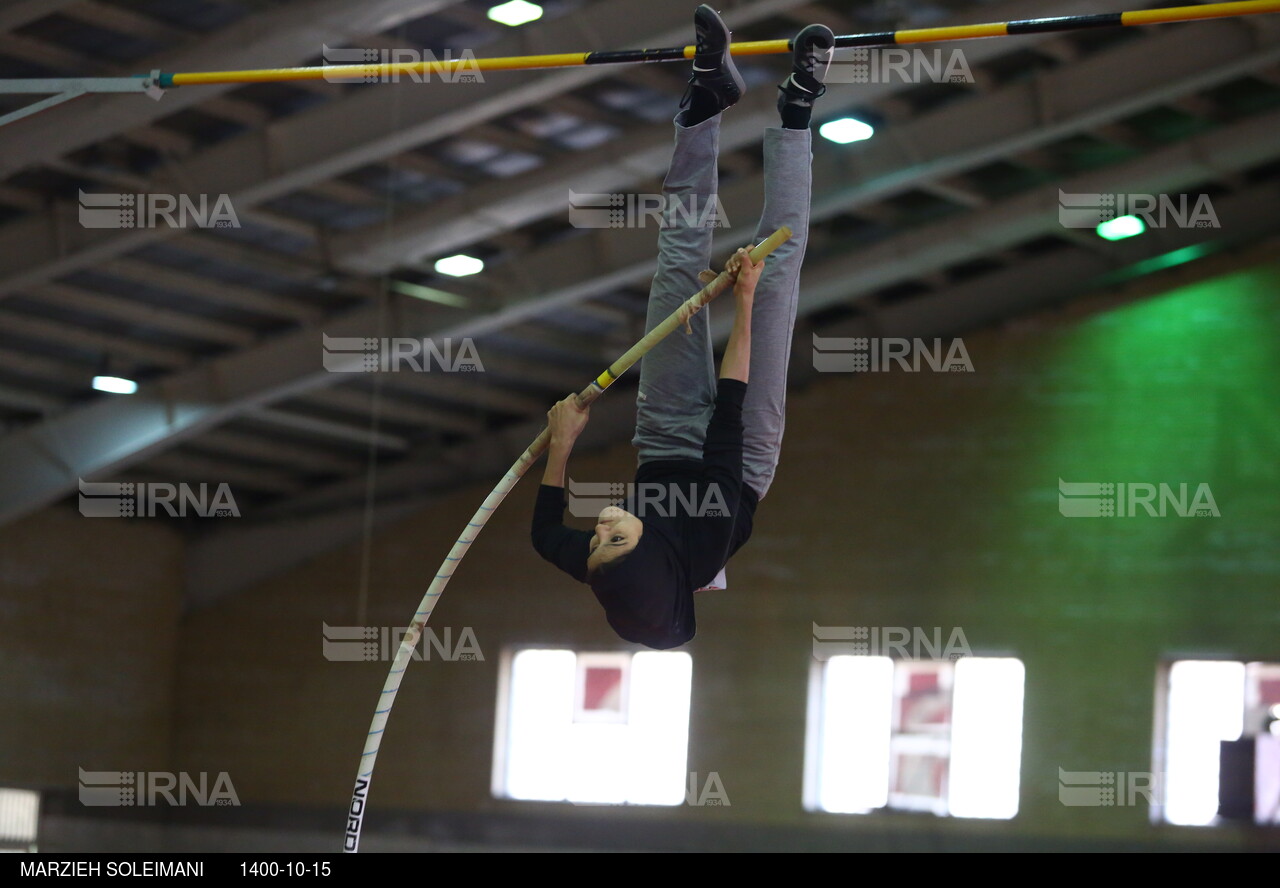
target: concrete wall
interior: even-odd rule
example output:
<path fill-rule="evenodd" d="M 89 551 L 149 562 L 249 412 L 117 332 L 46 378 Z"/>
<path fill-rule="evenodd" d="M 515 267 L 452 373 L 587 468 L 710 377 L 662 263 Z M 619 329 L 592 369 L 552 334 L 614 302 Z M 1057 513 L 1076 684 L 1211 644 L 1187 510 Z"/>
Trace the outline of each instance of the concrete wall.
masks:
<path fill-rule="evenodd" d="M 759 512 L 755 536 L 730 567 L 731 590 L 699 599 L 689 769 L 718 772 L 733 803 L 729 808 L 581 809 L 494 800 L 489 792 L 499 655 L 505 646 L 531 643 L 618 647 L 588 591 L 541 562 L 528 544 L 527 524 L 537 478 L 526 479 L 490 523 L 434 613 L 435 631 L 474 627 L 485 661 L 414 663 L 396 705 L 373 782 L 371 824 L 397 810 L 557 819 L 567 838 L 586 821 L 705 828 L 712 843 L 747 827 L 790 847 L 803 846 L 804 830 L 846 832 L 850 843 L 954 844 L 981 839 L 1017 844 L 1048 836 L 1067 841 L 1266 843 L 1266 835 L 1151 827 L 1144 808 L 1066 808 L 1057 799 L 1058 770 L 1150 771 L 1156 669 L 1160 659 L 1183 653 L 1279 659 L 1277 469 L 1280 390 L 1280 269 L 1273 266 L 1187 286 L 1109 311 L 1106 299 L 965 338 L 977 372 L 970 374 L 902 373 L 820 377 L 791 398 L 785 454 L 777 483 Z M 813 625 L 961 626 L 975 651 L 1017 654 L 1027 666 L 1021 812 L 1012 822 L 985 823 L 914 816 L 830 817 L 801 811 L 806 691 Z M 324 806 L 339 822 L 386 663 L 330 663 L 321 658 L 321 623 L 354 624 L 361 548 L 355 545 L 331 552 L 283 578 L 184 619 L 176 729 L 177 760 L 187 769 L 230 772 L 247 802 Z M 405 624 L 440 560 L 488 488 L 464 490 L 379 535 L 373 542 L 369 624 Z M 1066 519 L 1057 509 L 1057 481 L 1207 482 L 1222 518 Z M 620 446 L 572 462 L 574 478 L 628 479 L 633 452 Z"/>
<path fill-rule="evenodd" d="M 89 519 L 68 507 L 58 505 L 0 530 L 0 785 L 47 789 L 78 786 L 78 770 L 167 770 L 170 765 L 178 624 L 182 591 L 182 539 L 174 528 L 143 519 Z"/>

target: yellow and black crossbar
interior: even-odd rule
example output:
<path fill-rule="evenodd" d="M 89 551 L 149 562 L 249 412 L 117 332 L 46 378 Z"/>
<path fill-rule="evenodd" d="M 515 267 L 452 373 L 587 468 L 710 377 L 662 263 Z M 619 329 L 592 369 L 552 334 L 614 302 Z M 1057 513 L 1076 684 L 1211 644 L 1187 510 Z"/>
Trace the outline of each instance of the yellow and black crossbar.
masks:
<path fill-rule="evenodd" d="M 694 45 L 680 47 L 580 52 L 507 57 L 430 60 L 384 64 L 367 64 L 208 72 L 160 73 L 157 85 L 162 88 L 192 85 L 328 79 L 382 79 L 458 72 L 541 69 L 589 65 L 667 62 L 694 58 Z M 1158 9 L 1057 17 L 836 36 L 836 48 L 891 46 L 1120 27 L 1130 27 L 1280 12 L 1280 0 L 1246 0 Z M 733 43 L 731 52 L 736 56 L 782 54 L 792 51 L 791 39 Z"/>

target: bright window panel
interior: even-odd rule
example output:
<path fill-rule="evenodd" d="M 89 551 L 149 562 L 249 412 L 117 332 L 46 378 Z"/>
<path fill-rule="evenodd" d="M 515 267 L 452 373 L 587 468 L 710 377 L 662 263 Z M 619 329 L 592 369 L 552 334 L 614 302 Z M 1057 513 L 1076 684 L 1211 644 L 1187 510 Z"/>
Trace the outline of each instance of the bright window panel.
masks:
<path fill-rule="evenodd" d="M 505 766 L 498 794 L 518 799 L 599 804 L 678 805 L 685 801 L 692 658 L 682 652 L 646 652 L 619 654 L 579 654 L 569 650 L 525 650 L 513 655 L 508 689 L 506 745 L 496 752 Z"/>
<path fill-rule="evenodd" d="M 1016 816 L 1019 803 L 1025 669 L 1021 661 L 1013 658 L 963 658 L 956 663 L 951 744 L 949 809 L 952 816 L 1007 819 Z"/>
<path fill-rule="evenodd" d="M 1244 725 L 1246 666 L 1242 662 L 1186 660 L 1172 663 L 1169 673 L 1166 750 L 1165 817 L 1169 822 L 1184 825 L 1209 825 L 1217 819 L 1219 785 L 1220 741 L 1240 739 Z"/>
<path fill-rule="evenodd" d="M 0 845 L 32 845 L 36 842 L 39 814 L 39 793 L 34 791 L 4 788 L 0 788 Z"/>
<path fill-rule="evenodd" d="M 865 813 L 884 807 L 966 817 L 1011 818 L 1018 811 L 1025 671 L 1021 662 L 1012 658 L 964 658 L 958 661 L 897 661 L 881 656 L 833 656 L 815 669 L 817 692 L 810 697 L 819 711 L 811 715 L 813 756 L 806 799 L 813 808 L 834 813 Z"/>
<path fill-rule="evenodd" d="M 854 656 L 834 656 L 823 667 L 819 720 L 820 726 L 817 802 L 819 809 L 835 813 L 864 813 L 884 806 L 888 799 L 891 727 L 894 706 L 893 661 L 886 657 Z"/>

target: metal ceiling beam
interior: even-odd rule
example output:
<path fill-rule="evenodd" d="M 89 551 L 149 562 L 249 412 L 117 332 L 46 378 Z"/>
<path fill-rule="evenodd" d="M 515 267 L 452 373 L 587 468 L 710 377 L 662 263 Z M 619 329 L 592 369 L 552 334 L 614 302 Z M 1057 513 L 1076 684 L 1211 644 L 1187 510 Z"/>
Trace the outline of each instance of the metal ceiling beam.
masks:
<path fill-rule="evenodd" d="M 53 387 L 67 387 L 87 392 L 94 374 L 90 367 L 43 355 L 35 355 L 11 349 L 0 349 L 0 368 L 8 370 L 16 374 L 47 382 Z"/>
<path fill-rule="evenodd" d="M 392 392 L 383 391 L 375 396 L 374 391 L 343 385 L 307 393 L 301 400 L 304 403 L 346 413 L 362 419 L 373 415 L 376 400 L 377 414 L 381 422 L 402 425 L 414 428 L 438 429 L 471 436 L 484 432 L 484 422 L 462 414 L 413 402 Z"/>
<path fill-rule="evenodd" d="M 1194 229 L 1175 229 L 1117 244 L 1117 255 L 1101 255 L 1090 249 L 1072 245 L 1043 257 L 1028 260 L 954 286 L 874 310 L 868 319 L 869 325 L 830 335 L 848 336 L 921 337 L 956 335 L 1033 310 L 1054 305 L 1097 289 L 1099 282 L 1141 262 L 1206 240 L 1204 232 Z M 1280 182 L 1272 182 L 1264 186 L 1225 197 L 1215 202 L 1224 226 L 1222 237 L 1228 246 L 1264 240 L 1280 232 L 1280 217 L 1267 209 L 1280 201 Z M 804 311 L 814 311 L 860 300 L 863 290 L 858 287 L 840 287 L 841 262 L 819 269 L 820 277 L 806 294 Z M 807 350 L 811 343 L 800 343 Z"/>
<path fill-rule="evenodd" d="M 232 347 L 245 347 L 258 339 L 254 332 L 243 327 L 121 297 L 63 284 L 48 284 L 31 290 L 28 296 L 40 302 L 100 316 L 121 322 L 203 342 Z"/>
<path fill-rule="evenodd" d="M 1015 152 L 1028 150 L 1127 116 L 1174 98 L 1217 85 L 1280 61 L 1280 30 L 1262 45 L 1251 32 L 1232 22 L 1218 22 L 1212 31 L 1176 28 L 1106 50 L 1067 67 L 964 100 L 890 128 L 865 145 L 818 157 L 814 181 L 859 183 L 827 194 L 824 199 L 850 208 L 915 186 L 918 182 L 949 176 Z M 485 184 L 423 210 L 409 210 L 390 225 L 336 236 L 330 240 L 335 266 L 357 273 L 379 274 L 417 257 L 446 254 L 503 231 L 569 210 L 569 193 L 614 193 L 664 173 L 670 158 L 672 138 L 670 125 L 655 125 L 628 136 L 622 157 L 616 143 L 559 158 L 537 173 L 515 181 Z M 749 95 L 723 118 L 721 153 L 758 141 L 763 128 L 777 125 L 774 95 L 763 90 Z M 897 83 L 859 86 L 855 100 L 864 105 L 905 86 Z M 982 53 L 1009 53 L 1013 48 L 1000 41 L 964 48 L 971 67 L 980 63 Z M 837 116 L 837 87 L 831 88 L 820 107 L 824 116 Z"/>
<path fill-rule="evenodd" d="M 275 338 L 269 346 L 256 346 L 209 362 L 141 388 L 134 396 L 100 399 L 35 426 L 0 437 L 0 461 L 10 475 L 0 497 L 0 523 L 42 506 L 75 489 L 78 478 L 92 474 L 100 477 L 143 460 L 225 420 L 317 386 L 334 384 L 333 375 L 323 371 L 320 330 L 309 328 Z M 364 336 L 374 329 L 368 312 L 344 323 L 339 320 L 326 324 L 326 331 L 335 336 Z M 64 326 L 46 322 L 36 338 L 56 342 L 69 336 Z M 0 322 L 10 327 L 10 317 Z"/>
<path fill-rule="evenodd" d="M 382 432 L 375 432 L 366 426 L 358 426 L 289 412 L 285 410 L 268 408 L 260 408 L 248 411 L 243 416 L 249 420 L 311 435 L 326 437 L 334 441 L 366 447 L 372 446 L 384 450 L 404 452 L 409 449 L 408 441 L 403 437 Z"/>
<path fill-rule="evenodd" d="M 491 76 L 489 82 L 426 90 L 420 83 L 379 84 L 375 89 L 355 91 L 333 101 L 221 142 L 202 152 L 165 166 L 151 185 L 159 194 L 171 189 L 190 195 L 228 195 L 238 211 L 448 136 L 568 90 L 611 76 L 605 65 L 533 75 Z M 0 297 L 183 233 L 166 227 L 124 230 L 85 229 L 76 224 L 75 207 L 60 204 L 48 211 L 19 219 L 0 229 Z M 526 52 L 532 47 L 572 46 L 589 37 L 599 44 L 664 43 L 689 37 L 688 8 L 664 5 L 656 9 L 646 0 L 620 0 L 591 6 L 575 14 L 519 30 L 488 47 L 495 54 Z M 55 135 L 40 136 L 11 125 L 0 132 L 0 158 L 9 159 L 17 148 L 40 145 L 32 160 L 48 154 Z M 758 0 L 733 10 L 727 17 L 736 24 L 756 21 L 795 4 L 799 0 Z M 87 113 L 94 140 L 111 131 L 109 123 Z M 18 166 L 0 161 L 0 175 Z M 646 32 L 637 35 L 635 23 L 645 22 Z M 267 25 L 254 18 L 255 31 Z"/>
<path fill-rule="evenodd" d="M 244 362 L 228 373 L 235 384 L 226 386 L 212 399 L 216 405 L 204 411 L 188 425 L 175 426 L 166 419 L 159 429 L 152 429 L 137 442 L 139 449 L 163 447 L 180 436 L 217 423 L 247 407 L 282 399 L 292 391 L 332 384 L 333 378 L 306 368 L 314 367 L 317 330 L 306 331 L 312 338 L 309 352 L 298 348 L 297 339 L 286 337 L 281 343 L 250 350 L 250 354 L 231 356 L 226 360 L 240 359 Z M 452 335 L 479 335 L 483 332 L 501 329 L 523 318 L 535 317 L 548 310 L 571 305 L 606 286 L 629 283 L 643 276 L 652 259 L 651 255 L 645 265 L 610 272 L 586 285 L 577 285 L 513 305 L 494 315 L 474 319 L 452 326 Z M 66 472 L 50 471 L 46 454 L 59 450 L 46 444 L 34 448 L 36 463 L 41 469 L 32 473 L 33 478 L 43 478 L 44 484 L 38 491 L 29 489 L 8 504 L 20 511 L 42 497 L 57 497 L 55 478 L 66 484 Z M 333 335 L 368 335 L 368 330 L 377 329 L 370 314 L 357 312 L 346 318 L 352 333 L 342 334 L 331 328 L 326 331 Z M 120 417 L 110 414 L 86 420 L 79 410 L 66 418 L 90 438 L 100 422 L 116 422 Z M 8 439 L 0 442 L 0 455 L 9 445 L 18 448 L 9 452 L 27 462 L 34 452 Z M 258 362 L 263 370 L 254 386 L 247 383 L 239 371 Z M 103 449 L 123 463 L 135 457 L 109 448 L 113 441 L 108 438 Z M 424 333 L 439 335 L 439 329 L 424 323 Z M 202 370 L 183 376 L 188 381 L 201 379 Z M 53 434 L 52 428 L 35 431 L 36 441 L 45 433 Z M 210 391 L 204 381 L 194 387 L 198 391 Z M 80 455 L 102 459 L 102 454 L 86 453 Z M 1235 128 L 1222 131 L 1229 136 L 1238 132 Z M 582 381 L 576 380 L 566 390 L 576 387 Z M 1270 145 L 1264 137 L 1257 144 Z M 230 387 L 229 397 L 222 395 Z M 1256 131 L 1249 134 L 1257 140 Z M 19 500 L 27 505 L 15 505 Z"/>
<path fill-rule="evenodd" d="M 213 487 L 226 483 L 234 496 L 244 490 L 283 496 L 296 494 L 304 490 L 306 485 L 295 473 L 246 467 L 221 458 L 212 458 L 179 449 L 154 456 L 138 467 L 137 471 L 150 477 L 163 478 L 173 483 L 201 484 L 206 483 Z"/>
<path fill-rule="evenodd" d="M 73 72 L 82 76 L 114 74 L 98 60 L 84 54 L 29 37 L 5 33 L 0 36 L 0 54 L 32 63 L 43 67 L 53 72 Z"/>
<path fill-rule="evenodd" d="M 61 11 L 76 4 L 80 0 L 3 0 L 0 4 L 0 32 L 10 32 L 32 22 Z"/>
<path fill-rule="evenodd" d="M 533 319 L 521 324 L 512 326 L 501 334 L 504 339 L 535 346 L 544 352 L 561 356 L 568 361 L 589 361 L 611 363 L 619 352 L 601 337 L 587 337 Z"/>
<path fill-rule="evenodd" d="M 0 202 L 29 212 L 42 210 L 46 204 L 46 199 L 39 193 L 28 188 L 21 188 L 8 184 L 0 184 Z"/>
<path fill-rule="evenodd" d="M 197 275 L 134 259 L 122 258 L 102 264 L 97 270 L 109 275 L 171 291 L 178 295 L 188 294 L 210 303 L 257 314 L 270 318 L 284 318 L 300 323 L 313 324 L 325 317 L 325 312 L 316 306 L 310 306 L 299 300 L 276 295 L 266 291 L 225 283 Z"/>
<path fill-rule="evenodd" d="M 323 389 L 349 379 L 347 374 L 329 373 L 322 368 L 322 333 L 338 337 L 366 337 L 378 333 L 416 337 L 453 338 L 479 337 L 506 327 L 513 314 L 532 317 L 543 307 L 536 305 L 518 307 L 499 314 L 458 320 L 460 312 L 405 299 L 396 318 L 397 328 L 389 329 L 376 307 L 365 307 L 336 318 L 280 336 L 267 343 L 215 359 L 139 389 L 137 395 L 100 401 L 72 410 L 39 425 L 0 438 L 0 461 L 14 474 L 14 482 L 0 492 L 0 524 L 46 504 L 75 489 L 77 479 L 93 472 L 100 476 L 135 463 L 232 418 L 310 391 Z M 565 376 L 565 392 L 581 387 L 582 379 L 544 367 L 537 374 L 542 381 Z M 509 368 L 520 378 L 528 363 L 495 355 L 494 364 L 500 376 Z M 297 427 L 334 425 L 302 416 L 292 420 Z M 67 335 L 58 325 L 47 324 L 46 334 Z"/>
<path fill-rule="evenodd" d="M 186 607 L 191 610 L 210 604 L 228 594 L 274 576 L 306 559 L 358 539 L 366 526 L 363 507 L 311 514 L 294 520 L 265 523 L 254 521 L 235 522 L 190 542 L 187 552 Z M 459 445 L 431 460 L 410 460 L 378 469 L 379 486 L 394 493 L 380 496 L 372 513 L 373 529 L 382 527 L 424 508 L 423 493 L 474 481 L 488 480 L 507 467 L 546 423 L 541 418 L 509 427 L 483 441 Z M 577 446 L 579 453 L 614 441 L 618 430 L 634 419 L 634 404 L 625 389 L 602 398 L 592 408 L 592 418 Z M 411 487 L 399 486 L 403 479 L 410 479 Z M 409 462 L 417 463 L 410 472 Z"/>
<path fill-rule="evenodd" d="M 363 0 L 359 4 L 346 0 L 323 0 L 319 2 L 291 3 L 273 10 L 256 13 L 218 32 L 202 37 L 198 44 L 139 61 L 137 74 L 157 68 L 169 71 L 202 70 L 280 66 L 303 63 L 319 54 L 323 44 L 337 45 L 363 35 L 382 31 L 449 5 L 458 0 Z M 169 90 L 160 102 L 143 101 L 136 96 L 87 98 L 11 125 L 0 132 L 0 178 L 40 162 L 48 156 L 60 156 L 169 115 L 236 88 L 231 85 Z M 0 12 L 0 28 L 25 16 L 28 20 L 75 5 L 57 0 L 34 0 Z"/>
<path fill-rule="evenodd" d="M 191 363 L 191 356 L 181 349 L 141 342 L 132 337 L 101 332 L 97 330 L 8 311 L 0 312 L 0 325 L 5 331 L 39 343 L 53 352 L 59 343 L 69 343 L 104 356 L 127 359 L 141 365 L 171 369 Z"/>
<path fill-rule="evenodd" d="M 966 164 L 979 163 L 1050 137 L 1039 124 L 1037 97 L 1044 92 L 1044 85 L 1021 85 L 923 117 L 904 126 L 896 142 L 871 147 L 859 158 L 858 169 L 871 181 L 854 187 L 852 193 L 837 193 L 815 207 L 817 219 L 911 186 L 928 175 L 961 169 Z M 1057 113 L 1065 116 L 1053 123 L 1053 137 L 1077 131 L 1100 119 L 1113 119 L 1126 109 L 1181 92 L 1191 86 L 1167 71 L 1168 59 L 1182 59 L 1189 53 L 1204 62 L 1204 52 L 1234 54 L 1239 50 L 1226 34 L 1223 42 L 1188 41 L 1189 30 L 1184 29 L 1121 48 L 1124 56 L 1107 53 L 1088 61 L 1087 77 L 1070 69 L 1055 73 L 1054 88 L 1064 97 Z M 956 120 L 987 121 L 993 126 L 971 125 L 966 131 L 980 135 L 1001 126 L 1000 138 L 976 146 L 977 136 L 970 137 L 969 152 L 958 159 L 929 155 L 909 174 L 893 175 L 902 145 L 913 145 L 918 157 L 922 146 L 948 146 L 944 134 L 956 132 Z M 1091 106 L 1095 96 L 1087 89 L 1088 77 L 1096 77 L 1098 71 L 1125 62 L 1148 74 L 1133 82 L 1139 96 L 1125 93 L 1116 96 L 1116 105 Z M 584 266 L 566 257 L 579 249 L 563 245 L 522 260 L 521 267 L 552 288 L 568 268 L 580 275 Z M 1195 83 L 1220 81 L 1243 68 L 1267 61 L 1248 55 L 1194 76 Z M 646 265 L 651 251 L 650 237 L 642 244 L 633 237 L 636 247 L 624 251 Z M 824 171 L 821 157 L 814 178 L 836 181 L 843 170 L 834 165 Z M 621 239 L 610 232 L 614 262 L 620 260 Z M 616 282 L 616 274 L 599 282 L 601 289 Z M 1071 110 L 1082 106 L 1086 116 L 1070 117 Z M 1156 94 L 1142 89 L 1152 82 L 1159 84 Z M 1079 97 L 1071 108 L 1061 107 L 1074 96 Z M 573 285 L 581 291 L 581 278 Z"/>
<path fill-rule="evenodd" d="M 495 412 L 520 415 L 538 412 L 546 409 L 542 399 L 512 391 L 485 382 L 487 374 L 455 375 L 404 373 L 385 380 L 385 390 L 400 391 L 417 394 L 457 405 L 461 408 L 478 408 Z"/>
<path fill-rule="evenodd" d="M 328 269 L 314 262 L 243 241 L 210 233 L 188 232 L 173 239 L 169 246 L 200 258 L 234 266 L 290 281 L 300 287 L 317 287 L 317 278 L 328 277 Z M 347 278 L 340 281 L 343 289 L 362 296 L 373 296 L 380 292 L 378 281 L 354 280 Z M 144 238 L 143 246 L 151 242 Z M 116 251 L 111 248 L 110 253 L 115 256 Z"/>
<path fill-rule="evenodd" d="M 278 468 L 317 474 L 345 475 L 363 471 L 366 462 L 354 453 L 339 455 L 317 447 L 286 442 L 276 437 L 223 427 L 206 432 L 192 442 L 202 451 L 208 451 L 234 459 L 261 463 Z"/>
<path fill-rule="evenodd" d="M 510 182 L 503 180 L 488 182 L 436 203 L 428 209 L 406 208 L 388 226 L 336 235 L 331 242 L 335 266 L 356 273 L 377 274 L 422 257 L 442 255 L 494 235 L 568 209 L 570 190 L 580 193 L 610 193 L 665 173 L 670 157 L 672 138 L 670 123 L 640 128 L 619 139 L 586 151 L 568 153 L 553 160 L 535 174 Z M 758 141 L 764 128 L 777 125 L 776 91 L 762 88 L 747 94 L 722 120 L 720 141 L 722 155 Z M 831 87 L 819 107 L 820 114 L 830 117 L 855 106 L 867 106 L 911 87 L 912 83 L 891 82 L 861 84 L 854 90 L 837 84 Z M 964 47 L 965 58 L 970 68 L 1049 37 L 1032 35 L 1014 40 L 978 42 Z M 1087 2 L 1055 4 L 1060 14 L 1070 14 L 1076 5 L 1084 12 Z M 1032 4 L 1023 4 L 1017 6 L 1026 12 Z"/>
<path fill-rule="evenodd" d="M 1251 168 L 1275 157 L 1278 148 L 1267 136 L 1280 128 L 1280 111 L 1273 111 L 1221 129 L 1208 132 L 1128 162 L 1032 190 L 966 214 L 961 222 L 951 219 L 913 229 L 881 243 L 825 262 L 806 276 L 801 299 L 807 312 L 870 294 L 874 291 L 1048 235 L 1064 236 L 1067 231 L 1058 220 L 1059 193 L 1181 194 L 1230 172 Z M 1223 225 L 1221 237 L 1249 237 L 1266 229 L 1257 222 L 1261 207 L 1277 199 L 1277 187 L 1257 185 L 1244 193 L 1213 201 Z M 1200 230 L 1153 229 L 1139 241 L 1158 247 L 1160 252 L 1207 239 Z M 989 305 L 998 310 L 1003 294 L 989 294 Z M 1238 207 L 1234 220 L 1227 208 Z M 1120 247 L 1120 257 L 1132 247 Z"/>
<path fill-rule="evenodd" d="M 548 391 L 565 393 L 581 389 L 584 384 L 580 376 L 567 369 L 549 363 L 507 354 L 495 353 L 491 351 L 480 351 L 480 358 L 486 372 L 486 379 L 496 376 L 543 389 Z M 494 325 L 493 329 L 503 329 L 499 325 Z"/>
<path fill-rule="evenodd" d="M 91 0 L 84 0 L 65 9 L 65 15 L 97 27 L 166 44 L 177 44 L 186 42 L 196 36 L 195 32 L 186 31 L 142 14 Z"/>
<path fill-rule="evenodd" d="M 12 409 L 43 414 L 55 412 L 62 408 L 62 402 L 55 398 L 29 391 L 17 389 L 7 385 L 0 384 L 0 408 Z"/>
<path fill-rule="evenodd" d="M 1280 57 L 1280 40 L 1259 46 L 1244 29 L 1231 29 L 1209 43 L 1186 30 L 1175 30 L 1126 44 L 1052 73 L 1052 83 L 1019 82 L 992 93 L 976 95 L 913 119 L 852 150 L 817 144 L 813 168 L 815 193 L 810 220 L 817 223 L 843 213 L 877 211 L 889 225 L 895 216 L 878 201 L 958 175 L 1013 154 L 1037 148 L 1188 93 L 1228 81 Z M 532 291 L 549 300 L 576 293 L 584 297 L 598 296 L 618 286 L 640 282 L 652 274 L 655 231 L 650 229 L 598 230 L 528 252 L 516 263 L 497 267 L 485 275 L 495 294 Z M 758 213 L 760 184 L 755 179 L 732 182 L 719 193 L 731 227 L 716 234 L 716 256 L 750 236 Z M 1262 136 L 1257 142 L 1259 162 L 1280 155 L 1280 143 Z M 1061 98 L 1051 111 L 1045 109 L 1040 95 L 1048 85 Z M 1179 74 L 1179 66 L 1186 58 L 1207 66 Z M 1141 71 L 1118 82 L 1106 73 L 1112 70 Z"/>

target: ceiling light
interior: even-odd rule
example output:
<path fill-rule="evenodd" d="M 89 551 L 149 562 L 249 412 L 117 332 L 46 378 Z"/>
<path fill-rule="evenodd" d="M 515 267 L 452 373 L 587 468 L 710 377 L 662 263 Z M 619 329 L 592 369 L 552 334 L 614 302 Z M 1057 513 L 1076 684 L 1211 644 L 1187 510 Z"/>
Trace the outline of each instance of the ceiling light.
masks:
<path fill-rule="evenodd" d="M 120 377 L 102 375 L 93 377 L 92 386 L 95 390 L 119 394 L 134 394 L 138 388 L 136 381 Z"/>
<path fill-rule="evenodd" d="M 462 277 L 476 274 L 484 269 L 484 262 L 478 258 L 462 254 L 458 254 L 437 260 L 434 265 L 435 272 L 455 277 Z"/>
<path fill-rule="evenodd" d="M 1142 234 L 1146 229 L 1145 224 L 1141 218 L 1131 215 L 1116 217 L 1100 224 L 1096 228 L 1096 233 L 1105 240 L 1114 241 L 1124 239 Z"/>
<path fill-rule="evenodd" d="M 487 16 L 490 20 L 513 27 L 539 19 L 543 13 L 542 6 L 523 0 L 510 0 L 508 2 L 492 7 L 488 11 Z"/>
<path fill-rule="evenodd" d="M 874 133 L 874 128 L 865 122 L 852 118 L 845 117 L 827 122 L 819 127 L 819 134 L 823 137 L 838 144 L 846 144 L 871 138 Z"/>

